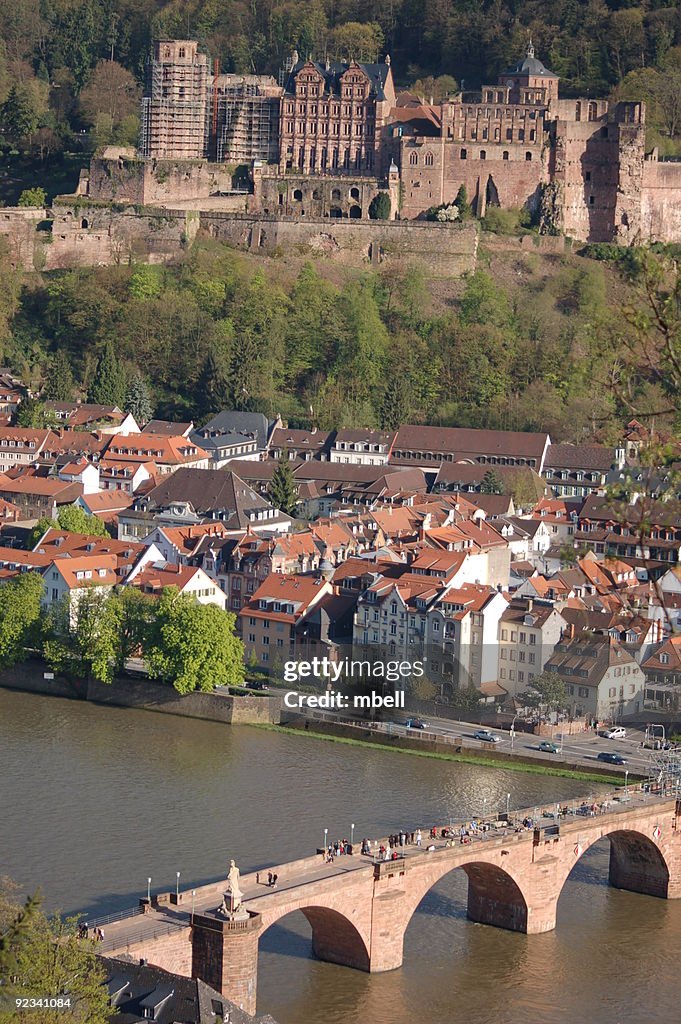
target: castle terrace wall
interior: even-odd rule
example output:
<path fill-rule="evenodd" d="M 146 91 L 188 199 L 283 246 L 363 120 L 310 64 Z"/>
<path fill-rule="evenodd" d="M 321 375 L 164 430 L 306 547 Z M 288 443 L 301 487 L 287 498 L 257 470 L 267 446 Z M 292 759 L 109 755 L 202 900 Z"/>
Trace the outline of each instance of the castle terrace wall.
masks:
<path fill-rule="evenodd" d="M 679 242 L 681 238 L 681 163 L 652 160 L 646 160 L 643 169 L 641 204 L 641 234 L 644 239 L 663 242 Z"/>
<path fill-rule="evenodd" d="M 268 253 L 294 250 L 312 256 L 324 256 L 349 265 L 357 265 L 364 262 L 393 264 L 421 262 L 426 264 L 433 277 L 457 277 L 474 269 L 477 256 L 478 235 L 476 225 L 463 226 L 430 222 L 395 222 L 328 219 L 284 219 L 228 216 L 208 212 L 201 214 L 201 229 L 211 237 L 243 249 Z"/>
<path fill-rule="evenodd" d="M 88 185 L 88 195 L 94 199 L 115 202 L 139 204 L 154 203 L 171 203 L 179 201 L 206 198 L 219 192 L 232 190 L 232 166 L 225 164 L 210 163 L 205 160 L 148 160 L 122 154 L 114 158 L 104 155 L 93 157 L 90 166 Z"/>

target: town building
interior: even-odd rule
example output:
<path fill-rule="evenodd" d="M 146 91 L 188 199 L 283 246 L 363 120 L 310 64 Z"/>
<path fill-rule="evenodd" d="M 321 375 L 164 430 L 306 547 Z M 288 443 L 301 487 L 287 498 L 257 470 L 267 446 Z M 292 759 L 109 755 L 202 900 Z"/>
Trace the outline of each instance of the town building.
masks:
<path fill-rule="evenodd" d="M 582 634 L 574 639 L 558 643 L 554 653 L 545 666 L 545 671 L 559 674 L 566 687 L 568 703 L 572 717 L 585 717 L 606 722 L 619 722 L 626 716 L 640 713 L 643 708 L 645 681 L 645 675 L 633 656 L 616 640 L 608 635 L 594 635 Z"/>
<path fill-rule="evenodd" d="M 512 696 L 527 689 L 534 679 L 541 674 L 547 661 L 551 658 L 568 624 L 551 602 L 513 597 L 501 616 L 498 629 L 498 681 Z"/>
<path fill-rule="evenodd" d="M 320 575 L 281 574 L 272 573 L 264 580 L 239 613 L 240 628 L 246 659 L 254 657 L 261 668 L 275 671 L 296 654 L 296 634 L 301 622 L 323 597 L 332 593 L 331 584 Z"/>

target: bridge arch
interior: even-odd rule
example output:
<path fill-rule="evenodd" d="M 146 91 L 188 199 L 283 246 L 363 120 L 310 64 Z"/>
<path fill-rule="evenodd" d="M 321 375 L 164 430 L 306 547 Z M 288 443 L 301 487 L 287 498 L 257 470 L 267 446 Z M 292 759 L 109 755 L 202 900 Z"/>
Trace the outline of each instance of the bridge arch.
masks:
<path fill-rule="evenodd" d="M 360 922 L 354 923 L 347 914 L 318 900 L 314 900 L 308 904 L 304 902 L 289 904 L 263 914 L 263 926 L 259 936 L 259 940 L 273 924 L 281 923 L 288 916 L 299 911 L 304 915 L 311 928 L 312 951 L 321 960 L 365 971 L 370 971 L 370 958 L 368 937 L 362 933 Z"/>
<path fill-rule="evenodd" d="M 609 881 L 612 886 L 625 890 L 666 899 L 669 894 L 670 869 L 665 855 L 654 838 L 637 829 L 614 828 L 593 836 L 590 840 L 574 844 L 574 862 L 568 864 L 558 879 L 556 898 L 558 900 L 572 871 L 585 852 L 601 840 L 607 838 L 610 842 Z"/>
<path fill-rule="evenodd" d="M 470 920 L 514 931 L 528 932 L 528 901 L 521 882 L 514 874 L 512 869 L 495 862 L 493 858 L 481 858 L 477 849 L 469 861 L 462 863 L 458 857 L 454 863 L 447 859 L 427 865 L 410 873 L 410 884 L 409 901 L 405 904 L 403 927 L 404 932 L 423 899 L 440 880 L 455 870 L 461 869 L 468 878 L 467 915 Z M 460 849 L 455 847 L 456 852 L 460 854 Z"/>

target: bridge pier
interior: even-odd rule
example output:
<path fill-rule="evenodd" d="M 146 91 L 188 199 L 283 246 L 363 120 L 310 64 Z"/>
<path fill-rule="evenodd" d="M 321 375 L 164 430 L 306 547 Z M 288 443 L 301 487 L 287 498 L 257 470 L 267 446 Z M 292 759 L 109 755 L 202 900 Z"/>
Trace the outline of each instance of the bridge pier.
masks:
<path fill-rule="evenodd" d="M 257 991 L 258 945 L 262 922 L 259 914 L 249 912 L 249 918 L 243 921 L 233 921 L 210 914 L 194 914 L 192 929 L 192 978 L 197 978 L 210 985 L 248 1013 L 255 1014 Z"/>

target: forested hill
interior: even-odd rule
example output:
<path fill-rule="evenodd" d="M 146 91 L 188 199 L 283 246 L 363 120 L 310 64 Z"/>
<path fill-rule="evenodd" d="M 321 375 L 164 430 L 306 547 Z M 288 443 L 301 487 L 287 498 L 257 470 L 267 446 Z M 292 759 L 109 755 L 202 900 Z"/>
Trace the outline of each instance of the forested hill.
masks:
<path fill-rule="evenodd" d="M 427 96 L 452 87 L 452 78 L 470 88 L 491 80 L 525 51 L 530 34 L 540 57 L 561 79 L 562 94 L 602 95 L 634 93 L 652 102 L 654 121 L 664 134 L 674 135 L 681 102 L 681 6 L 664 0 L 511 0 L 250 0 L 5 0 L 0 6 L 0 115 L 5 144 L 41 133 L 42 157 L 68 142 L 68 133 L 94 129 L 97 142 L 135 140 L 139 92 L 151 40 L 161 37 L 196 37 L 224 71 L 276 73 L 295 47 L 303 55 L 373 58 L 390 52 L 398 85 L 414 85 Z"/>

